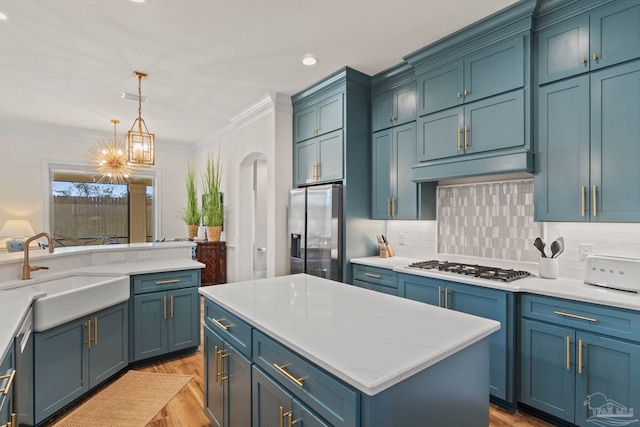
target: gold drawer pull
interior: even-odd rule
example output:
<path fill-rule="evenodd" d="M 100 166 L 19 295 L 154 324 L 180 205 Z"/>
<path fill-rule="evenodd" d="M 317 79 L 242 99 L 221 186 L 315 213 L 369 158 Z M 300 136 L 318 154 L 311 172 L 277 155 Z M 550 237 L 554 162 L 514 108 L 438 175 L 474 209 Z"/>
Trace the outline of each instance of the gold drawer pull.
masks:
<path fill-rule="evenodd" d="M 593 216 L 596 217 L 597 215 L 597 189 L 596 185 L 593 185 Z"/>
<path fill-rule="evenodd" d="M 175 283 L 179 283 L 180 281 L 180 279 L 170 279 L 172 280 L 156 281 L 155 284 L 158 285 L 168 284 Z"/>
<path fill-rule="evenodd" d="M 16 372 L 15 368 L 9 375 L 0 376 L 0 379 L 8 379 L 6 386 L 2 389 L 0 389 L 0 394 L 1 392 L 4 396 L 8 395 L 10 389 L 16 373 Z"/>
<path fill-rule="evenodd" d="M 298 379 L 294 377 L 288 372 L 286 371 L 286 367 L 290 366 L 286 364 L 281 366 L 275 363 L 274 362 L 273 366 L 284 375 L 300 387 L 303 387 L 304 385 L 303 383 L 304 377 Z"/>
<path fill-rule="evenodd" d="M 211 319 L 214 323 L 225 331 L 232 326 L 233 326 L 232 324 L 226 325 L 222 324 L 221 321 L 226 319 L 223 318 L 219 319 L 215 319 L 211 318 Z"/>
<path fill-rule="evenodd" d="M 585 186 L 582 186 L 581 189 L 581 216 L 585 217 Z"/>
<path fill-rule="evenodd" d="M 371 273 L 364 273 L 364 275 L 370 277 L 378 279 L 382 278 L 381 277 L 380 275 L 376 275 Z"/>
<path fill-rule="evenodd" d="M 578 373 L 581 374 L 582 374 L 583 362 L 583 356 L 582 351 L 583 341 L 581 340 L 579 340 L 578 345 L 579 350 L 578 351 Z"/>
<path fill-rule="evenodd" d="M 569 313 L 559 311 L 555 311 L 554 314 L 577 319 L 592 322 L 597 322 L 597 319 L 588 317 L 581 316 Z"/>
<path fill-rule="evenodd" d="M 566 370 L 570 370 L 570 345 L 571 343 L 570 338 L 568 335 L 566 338 Z"/>

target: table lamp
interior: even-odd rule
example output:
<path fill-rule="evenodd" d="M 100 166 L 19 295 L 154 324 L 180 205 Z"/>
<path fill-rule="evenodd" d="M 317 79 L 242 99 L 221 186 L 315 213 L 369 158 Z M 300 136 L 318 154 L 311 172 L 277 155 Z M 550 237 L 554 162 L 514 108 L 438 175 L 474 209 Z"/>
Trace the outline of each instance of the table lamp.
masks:
<path fill-rule="evenodd" d="M 24 250 L 24 244 L 28 237 L 35 235 L 33 228 L 28 220 L 7 220 L 0 231 L 0 236 L 7 236 L 11 238 L 6 241 L 6 247 L 8 252 L 19 252 Z"/>

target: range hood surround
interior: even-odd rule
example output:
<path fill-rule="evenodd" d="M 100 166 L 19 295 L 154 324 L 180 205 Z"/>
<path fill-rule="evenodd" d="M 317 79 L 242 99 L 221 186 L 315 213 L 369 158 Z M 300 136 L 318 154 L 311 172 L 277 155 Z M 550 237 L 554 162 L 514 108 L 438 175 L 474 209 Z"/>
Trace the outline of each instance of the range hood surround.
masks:
<path fill-rule="evenodd" d="M 534 160 L 534 155 L 532 152 L 524 151 L 511 151 L 502 153 L 498 155 L 494 154 L 485 156 L 470 156 L 466 159 L 455 158 L 451 159 L 424 162 L 414 165 L 412 169 L 412 180 L 417 183 L 438 181 L 438 180 L 462 178 L 514 173 L 529 173 L 533 174 L 535 169 Z"/>

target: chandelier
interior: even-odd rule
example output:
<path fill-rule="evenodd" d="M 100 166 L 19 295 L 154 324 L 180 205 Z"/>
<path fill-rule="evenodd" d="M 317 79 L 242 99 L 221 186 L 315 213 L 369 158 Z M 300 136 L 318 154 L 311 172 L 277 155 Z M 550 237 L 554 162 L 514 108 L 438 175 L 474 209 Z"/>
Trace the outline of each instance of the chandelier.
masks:
<path fill-rule="evenodd" d="M 141 116 L 141 105 L 142 101 L 141 86 L 142 79 L 148 77 L 145 73 L 134 71 L 133 75 L 138 78 L 138 116 L 131 128 L 127 133 L 126 140 L 127 154 L 128 162 L 135 165 L 146 166 L 153 166 L 155 162 L 154 134 L 149 133 L 145 123 Z"/>
<path fill-rule="evenodd" d="M 111 119 L 114 126 L 114 131 L 113 138 L 105 141 L 100 141 L 89 150 L 92 157 L 91 163 L 94 164 L 92 174 L 97 182 L 103 183 L 120 184 L 125 184 L 134 179 L 135 165 L 130 164 L 127 160 L 126 149 L 122 141 L 118 141 L 116 134 L 116 128 L 119 120 Z"/>

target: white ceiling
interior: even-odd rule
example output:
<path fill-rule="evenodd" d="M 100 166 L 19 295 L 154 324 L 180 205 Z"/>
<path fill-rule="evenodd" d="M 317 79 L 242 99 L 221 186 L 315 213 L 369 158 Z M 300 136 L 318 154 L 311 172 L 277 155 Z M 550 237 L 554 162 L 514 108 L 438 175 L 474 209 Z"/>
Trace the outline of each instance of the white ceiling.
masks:
<path fill-rule="evenodd" d="M 113 129 L 109 119 L 122 120 L 117 132 L 124 135 L 137 116 L 137 102 L 121 99 L 122 91 L 137 94 L 137 79 L 131 75 L 134 69 L 150 74 L 142 83 L 142 94 L 150 99 L 142 107 L 142 115 L 159 145 L 195 146 L 227 124 L 228 120 L 269 93 L 293 94 L 347 65 L 371 76 L 401 62 L 402 57 L 517 1 L 513 0 L 196 0 L 148 0 L 147 4 L 139 5 L 127 0 L 0 0 L 0 11 L 9 18 L 0 22 L 0 126 L 56 126 L 109 136 Z M 300 64 L 304 54 L 314 54 L 321 61 L 313 68 Z"/>

